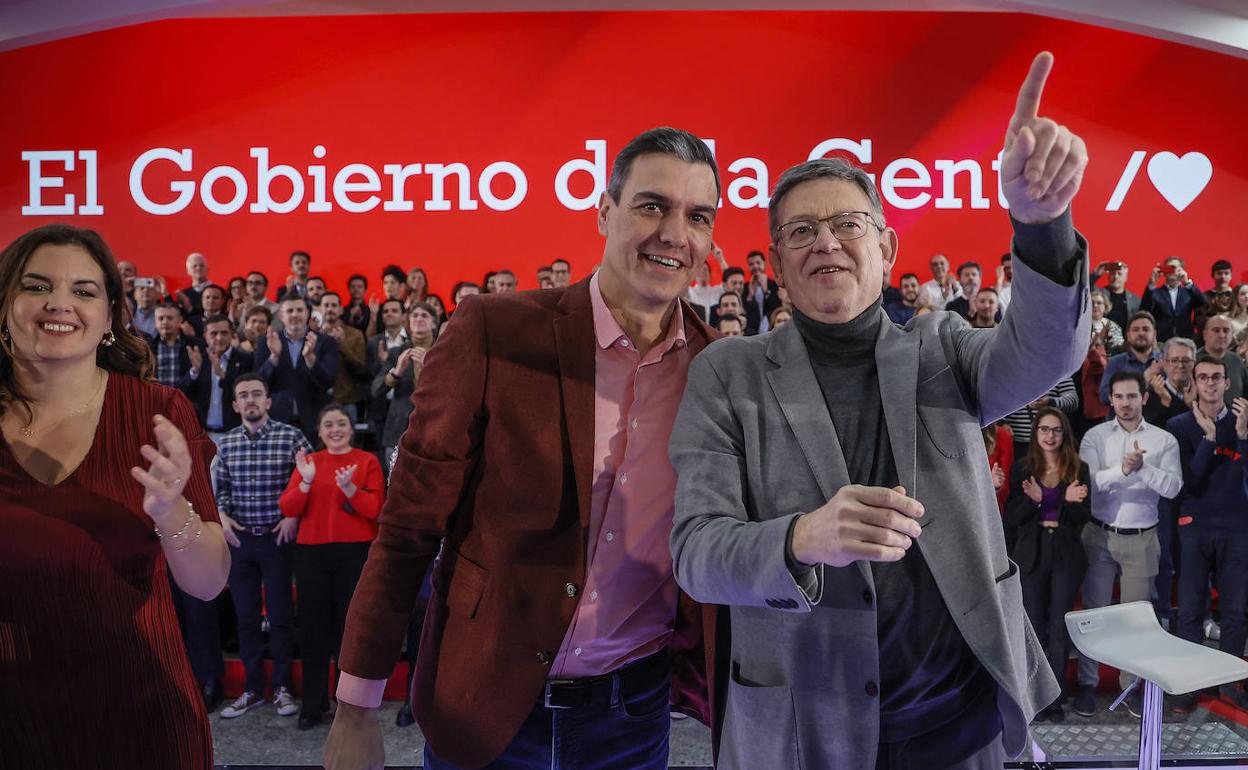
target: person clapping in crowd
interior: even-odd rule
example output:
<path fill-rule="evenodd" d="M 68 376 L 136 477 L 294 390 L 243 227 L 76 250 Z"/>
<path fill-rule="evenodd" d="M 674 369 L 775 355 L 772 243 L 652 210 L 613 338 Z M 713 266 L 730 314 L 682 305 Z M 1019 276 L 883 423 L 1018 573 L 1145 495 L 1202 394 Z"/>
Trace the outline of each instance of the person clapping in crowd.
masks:
<path fill-rule="evenodd" d="M 360 406 L 367 398 L 366 378 L 368 374 L 366 348 L 367 344 L 363 332 L 343 321 L 343 309 L 340 297 L 336 292 L 326 292 L 321 298 L 319 307 L 321 314 L 321 334 L 332 338 L 337 344 L 340 354 L 340 364 L 337 370 L 332 390 L 332 397 L 335 402 L 345 407 L 354 422 L 359 415 Z"/>
<path fill-rule="evenodd" d="M 1090 293 L 1090 297 L 1092 316 L 1092 331 L 1094 335 L 1100 335 L 1104 349 L 1115 350 L 1125 344 L 1122 328 L 1107 315 L 1110 305 L 1109 295 L 1103 289 L 1093 289 Z"/>
<path fill-rule="evenodd" d="M 233 327 L 227 316 L 219 315 L 207 319 L 204 326 L 205 349 L 193 347 L 187 349 L 191 366 L 188 390 L 201 424 L 215 442 L 222 434 L 239 426 L 241 418 L 233 406 L 234 383 L 238 377 L 254 369 L 254 356 L 234 346 L 235 339 Z"/>
<path fill-rule="evenodd" d="M 1195 360 L 1196 346 L 1192 340 L 1182 337 L 1172 337 L 1164 343 L 1161 359 L 1145 370 L 1144 376 L 1151 392 L 1148 400 L 1144 405 L 1144 419 L 1154 425 L 1164 428 L 1170 419 L 1187 411 L 1194 396 L 1194 383 L 1192 379 L 1192 368 Z"/>
<path fill-rule="evenodd" d="M 279 501 L 282 516 L 301 521 L 294 550 L 294 572 L 298 593 L 297 598 L 303 678 L 302 705 L 297 727 L 307 730 L 320 722 L 329 709 L 328 670 L 330 655 L 338 650 L 349 604 L 364 565 L 370 543 L 377 535 L 377 518 L 384 500 L 384 481 L 377 457 L 352 446 L 353 422 L 344 406 L 332 403 L 321 410 L 318 419 L 318 435 L 325 449 L 311 454 L 301 449 L 296 455 L 296 470 Z"/>
<path fill-rule="evenodd" d="M 1235 399 L 1245 395 L 1245 388 L 1248 383 L 1248 367 L 1232 346 L 1234 330 L 1231 318 L 1223 313 L 1208 318 L 1203 329 L 1204 347 L 1196 352 L 1198 359 L 1203 353 L 1223 362 L 1226 367 L 1228 382 L 1224 401 L 1229 408 Z"/>
<path fill-rule="evenodd" d="M 1131 316 L 1126 328 L 1126 350 L 1109 356 L 1100 388 L 1100 400 L 1107 405 L 1111 405 L 1110 380 L 1120 371 L 1133 371 L 1145 376 L 1146 388 L 1149 381 L 1158 371 L 1157 367 L 1149 368 L 1162 357 L 1157 347 L 1156 321 L 1151 313 L 1144 311 L 1139 311 Z"/>
<path fill-rule="evenodd" d="M 426 353 L 436 338 L 433 309 L 425 303 L 417 303 L 408 314 L 408 340 L 398 348 L 390 350 L 388 360 L 395 362 L 390 368 L 379 371 L 373 380 L 371 392 L 374 400 L 384 407 L 384 418 L 381 422 L 380 441 L 384 456 L 389 456 L 391 448 L 395 447 L 407 426 L 412 407 L 411 397 L 422 370 Z"/>
<path fill-rule="evenodd" d="M 1039 409 L 1026 456 L 1016 462 L 1011 473 L 1010 491 L 1003 518 L 1012 558 L 1019 566 L 1025 611 L 1038 636 L 1053 674 L 1064 690 L 1070 643 L 1065 626 L 1065 614 L 1072 610 L 1088 564 L 1080 536 L 1090 517 L 1089 470 L 1075 449 L 1071 426 L 1064 412 L 1049 406 Z M 1057 723 L 1065 719 L 1064 696 L 1060 696 L 1037 716 Z"/>
<path fill-rule="evenodd" d="M 154 314 L 157 336 L 149 341 L 150 347 L 155 356 L 156 365 L 155 372 L 157 380 L 162 384 L 185 391 L 190 383 L 191 360 L 188 349 L 192 347 L 202 350 L 203 343 L 200 339 L 183 333 L 184 328 L 182 307 L 175 303 L 162 303 L 156 307 Z"/>
<path fill-rule="evenodd" d="M 309 306 L 303 298 L 290 294 L 281 301 L 281 319 L 284 327 L 281 333 L 271 328 L 266 336 L 267 355 L 257 370 L 268 386 L 272 401 L 272 414 L 276 420 L 298 426 L 309 439 L 316 437 L 316 415 L 330 400 L 330 392 L 334 384 L 340 359 L 339 343 L 330 336 L 309 330 Z"/>

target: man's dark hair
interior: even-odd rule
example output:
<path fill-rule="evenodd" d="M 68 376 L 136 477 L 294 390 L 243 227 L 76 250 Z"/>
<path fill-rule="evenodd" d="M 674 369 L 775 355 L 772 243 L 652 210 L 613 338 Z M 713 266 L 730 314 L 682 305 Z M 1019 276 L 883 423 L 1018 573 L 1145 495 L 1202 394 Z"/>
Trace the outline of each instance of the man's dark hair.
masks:
<path fill-rule="evenodd" d="M 745 273 L 743 269 L 738 267 L 729 267 L 723 271 L 721 282 L 725 282 L 734 275 L 739 275 L 743 278 L 745 277 Z"/>
<path fill-rule="evenodd" d="M 266 395 L 270 392 L 267 381 L 257 373 L 249 372 L 241 375 L 234 381 L 234 397 L 237 398 L 237 391 L 239 386 L 248 382 L 258 382 L 263 385 Z"/>
<path fill-rule="evenodd" d="M 327 297 L 332 296 L 338 299 L 340 305 L 342 300 L 341 296 L 338 292 L 334 291 L 327 291 L 322 294 L 320 299 L 323 300 Z"/>
<path fill-rule="evenodd" d="M 1000 261 L 1002 265 L 1008 262 L 1012 262 L 1012 253 L 1006 252 L 1001 256 Z"/>
<path fill-rule="evenodd" d="M 451 293 L 452 299 L 454 299 L 461 289 L 468 286 L 476 288 L 480 291 L 481 287 L 474 282 L 468 281 L 460 281 L 455 284 Z"/>
<path fill-rule="evenodd" d="M 328 285 L 324 278 L 320 276 L 309 276 L 306 282 L 310 283 L 313 281 L 319 281 L 323 285 L 327 286 Z"/>
<path fill-rule="evenodd" d="M 1197 367 L 1203 364 L 1218 366 L 1222 368 L 1224 374 L 1229 373 L 1225 361 L 1206 352 L 1201 354 L 1195 359 L 1192 370 L 1194 374 Z"/>
<path fill-rule="evenodd" d="M 989 292 L 999 297 L 999 292 L 994 287 L 986 286 L 981 286 L 976 294 L 980 293 Z"/>
<path fill-rule="evenodd" d="M 901 275 L 899 280 L 903 281 L 907 279 L 907 278 L 912 279 L 919 283 L 922 283 L 917 275 L 917 274 L 911 272 Z"/>
<path fill-rule="evenodd" d="M 203 326 L 205 333 L 210 325 L 217 323 L 225 322 L 228 325 L 231 332 L 233 332 L 235 327 L 232 321 L 225 315 L 217 314 L 204 319 Z"/>
<path fill-rule="evenodd" d="M 389 298 L 380 304 L 378 310 L 379 314 L 384 314 L 385 309 L 388 304 L 397 304 L 399 307 L 401 312 L 405 312 L 405 307 L 402 300 L 395 298 Z"/>
<path fill-rule="evenodd" d="M 280 303 L 279 307 L 287 304 L 297 302 L 302 303 L 311 310 L 311 306 L 305 298 L 300 296 L 297 293 L 291 292 L 284 295 Z"/>
<path fill-rule="evenodd" d="M 297 250 L 291 253 L 288 263 L 293 263 L 294 258 L 298 256 L 302 256 L 306 258 L 310 265 L 312 260 L 310 255 L 307 251 Z"/>
<path fill-rule="evenodd" d="M 258 270 L 254 270 L 247 273 L 247 277 L 249 278 L 254 275 L 255 276 L 259 276 L 263 281 L 267 288 L 269 281 L 266 274 Z"/>
<path fill-rule="evenodd" d="M 156 310 L 167 309 L 175 310 L 181 318 L 184 314 L 184 309 L 179 303 L 171 301 L 162 301 L 157 304 L 153 310 L 153 314 Z"/>
<path fill-rule="evenodd" d="M 495 272 L 494 275 L 496 277 L 500 275 L 506 275 L 512 277 L 513 279 L 516 277 L 513 271 L 507 268 L 503 268 Z"/>
<path fill-rule="evenodd" d="M 348 277 L 347 284 L 348 288 L 352 282 L 358 280 L 364 283 L 366 289 L 368 285 L 368 281 L 366 277 L 362 274 L 356 273 Z"/>
<path fill-rule="evenodd" d="M 1109 392 L 1112 394 L 1113 387 L 1116 383 L 1124 381 L 1130 381 L 1136 383 L 1142 396 L 1147 392 L 1147 387 L 1142 373 L 1134 370 L 1121 370 L 1116 372 L 1111 376 L 1109 384 Z"/>
<path fill-rule="evenodd" d="M 386 266 L 382 269 L 381 274 L 382 278 L 389 276 L 396 278 L 401 284 L 406 284 L 406 274 L 399 266 L 392 264 Z"/>
<path fill-rule="evenodd" d="M 969 268 L 973 268 L 980 271 L 982 277 L 982 268 L 979 263 L 972 261 L 966 261 L 958 266 L 956 273 L 960 278 L 963 271 Z"/>
<path fill-rule="evenodd" d="M 744 318 L 737 314 L 729 314 L 727 315 L 719 316 L 716 323 L 716 328 L 718 331 L 724 322 L 735 322 L 740 324 L 743 331 L 746 327 L 746 323 Z"/>
<path fill-rule="evenodd" d="M 870 176 L 861 168 L 841 158 L 819 158 L 796 165 L 784 171 L 773 190 L 768 209 L 768 226 L 774 240 L 777 236 L 776 228 L 781 224 L 778 220 L 778 211 L 783 198 L 795 187 L 805 182 L 821 179 L 834 179 L 849 182 L 859 187 L 868 199 L 872 221 L 881 229 L 885 226 L 881 199 Z"/>
<path fill-rule="evenodd" d="M 220 292 L 223 300 L 228 297 L 228 293 L 224 287 L 214 283 L 209 283 L 199 292 L 202 299 L 203 294 L 212 289 L 214 289 Z"/>
<path fill-rule="evenodd" d="M 1128 321 L 1127 328 L 1129 329 L 1134 322 L 1141 319 L 1146 320 L 1156 329 L 1157 325 L 1155 317 L 1150 311 L 1141 310 L 1131 315 Z"/>
<path fill-rule="evenodd" d="M 721 191 L 720 177 L 714 156 L 704 141 L 684 130 L 668 127 L 658 127 L 647 131 L 633 138 L 619 153 L 614 160 L 607 191 L 611 199 L 618 204 L 634 162 L 640 155 L 655 154 L 672 156 L 688 163 L 701 163 L 707 165 L 713 173 L 717 197 Z"/>
<path fill-rule="evenodd" d="M 1215 273 L 1221 270 L 1233 270 L 1233 266 L 1228 260 L 1221 259 L 1214 262 L 1211 269 L 1211 273 Z"/>
<path fill-rule="evenodd" d="M 717 307 L 721 307 L 723 304 L 723 299 L 730 297 L 734 297 L 740 300 L 740 298 L 735 292 L 726 291 L 720 295 L 720 297 L 717 303 Z"/>
<path fill-rule="evenodd" d="M 542 265 L 536 268 L 536 273 L 540 274 L 546 272 L 552 272 L 552 265 L 546 264 L 548 265 Z"/>
<path fill-rule="evenodd" d="M 272 324 L 273 313 L 266 307 L 262 305 L 255 305 L 246 312 L 244 316 L 244 322 L 254 316 L 260 314 L 264 315 L 267 323 Z"/>
<path fill-rule="evenodd" d="M 565 259 L 560 258 L 552 261 L 551 266 L 552 268 L 557 264 L 561 263 L 565 265 L 570 269 L 571 266 L 569 261 Z"/>
<path fill-rule="evenodd" d="M 766 260 L 766 256 L 763 251 L 757 250 L 751 250 L 747 255 L 747 263 L 750 258 L 757 256 Z"/>

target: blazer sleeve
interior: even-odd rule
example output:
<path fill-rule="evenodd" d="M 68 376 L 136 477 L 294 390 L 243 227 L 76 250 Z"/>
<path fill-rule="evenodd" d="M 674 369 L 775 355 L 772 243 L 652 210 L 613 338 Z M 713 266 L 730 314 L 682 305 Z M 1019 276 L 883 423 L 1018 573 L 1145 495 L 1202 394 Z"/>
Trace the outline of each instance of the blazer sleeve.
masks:
<path fill-rule="evenodd" d="M 355 678 L 380 681 L 390 676 L 408 626 L 425 571 L 437 553 L 458 504 L 476 466 L 486 427 L 484 399 L 489 366 L 486 341 L 485 303 L 472 296 L 462 303 L 447 327 L 445 342 L 432 347 L 425 362 L 433 376 L 422 377 L 407 431 L 403 434 L 388 496 L 378 519 L 379 529 L 350 606 L 341 649 L 341 670 Z"/>
<path fill-rule="evenodd" d="M 677 476 L 674 527 L 670 538 L 676 582 L 697 602 L 807 612 L 820 600 L 823 564 L 803 573 L 804 581 L 799 583 L 787 559 L 790 531 L 801 511 L 765 521 L 753 520 L 747 507 L 746 457 L 742 427 L 732 410 L 732 402 L 712 361 L 713 355 L 703 354 L 694 359 L 689 370 L 686 388 L 670 439 L 669 455 Z"/>

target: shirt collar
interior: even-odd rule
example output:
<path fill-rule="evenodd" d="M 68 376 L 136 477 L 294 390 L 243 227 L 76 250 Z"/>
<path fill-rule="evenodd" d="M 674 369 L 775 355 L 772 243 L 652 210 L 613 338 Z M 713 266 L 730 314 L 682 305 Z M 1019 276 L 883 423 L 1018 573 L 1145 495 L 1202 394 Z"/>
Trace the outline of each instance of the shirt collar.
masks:
<path fill-rule="evenodd" d="M 595 333 L 598 346 L 602 349 L 608 349 L 622 338 L 628 339 L 607 306 L 601 292 L 598 280 L 600 276 L 596 272 L 591 278 L 589 286 Z M 665 339 L 656 347 L 665 352 L 678 342 L 687 344 L 681 302 L 676 299 L 676 307 L 671 317 Z"/>
<path fill-rule="evenodd" d="M 1128 431 L 1124 428 L 1116 416 L 1113 418 L 1114 430 L 1116 431 L 1120 431 L 1131 435 L 1145 432 L 1153 426 L 1145 419 L 1141 419 L 1141 420 L 1135 431 Z"/>

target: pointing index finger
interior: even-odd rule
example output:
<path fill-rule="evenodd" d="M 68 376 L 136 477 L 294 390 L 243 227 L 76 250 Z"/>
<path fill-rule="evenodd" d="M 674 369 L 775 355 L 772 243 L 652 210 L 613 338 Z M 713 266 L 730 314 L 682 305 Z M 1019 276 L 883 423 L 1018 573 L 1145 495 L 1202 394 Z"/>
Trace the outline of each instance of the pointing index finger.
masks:
<path fill-rule="evenodd" d="M 1050 52 L 1045 51 L 1038 54 L 1033 61 L 1029 72 L 1018 93 L 1015 110 L 1012 123 L 1033 119 L 1037 117 L 1045 83 L 1053 65 L 1054 58 Z"/>

